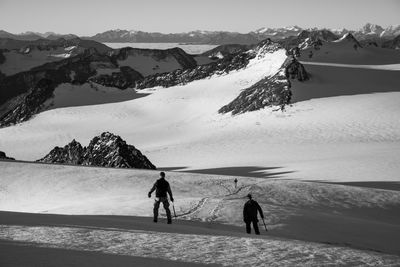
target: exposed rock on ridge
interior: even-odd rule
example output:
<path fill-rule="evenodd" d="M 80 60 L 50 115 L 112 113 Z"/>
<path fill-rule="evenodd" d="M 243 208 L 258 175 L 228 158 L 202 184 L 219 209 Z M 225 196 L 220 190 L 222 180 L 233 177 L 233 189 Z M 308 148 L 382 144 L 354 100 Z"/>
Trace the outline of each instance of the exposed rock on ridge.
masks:
<path fill-rule="evenodd" d="M 16 160 L 14 158 L 8 157 L 6 155 L 3 151 L 0 151 L 0 160 Z"/>
<path fill-rule="evenodd" d="M 268 106 L 280 106 L 283 111 L 286 105 L 290 104 L 292 93 L 290 89 L 291 87 L 290 79 L 296 79 L 300 81 L 304 81 L 310 79 L 302 64 L 298 62 L 295 58 L 290 56 L 283 64 L 279 71 L 274 75 L 266 77 L 250 87 L 242 91 L 238 97 L 228 104 L 222 107 L 219 111 L 219 113 L 225 113 L 232 112 L 232 115 L 258 110 Z"/>
<path fill-rule="evenodd" d="M 105 132 L 100 135 L 93 138 L 87 147 L 82 147 L 80 143 L 74 140 L 64 147 L 62 148 L 56 147 L 48 154 L 43 158 L 38 160 L 39 162 L 68 164 L 94 166 L 122 168 L 156 169 L 156 167 L 137 149 L 133 146 L 126 143 L 121 137 L 108 132 Z"/>

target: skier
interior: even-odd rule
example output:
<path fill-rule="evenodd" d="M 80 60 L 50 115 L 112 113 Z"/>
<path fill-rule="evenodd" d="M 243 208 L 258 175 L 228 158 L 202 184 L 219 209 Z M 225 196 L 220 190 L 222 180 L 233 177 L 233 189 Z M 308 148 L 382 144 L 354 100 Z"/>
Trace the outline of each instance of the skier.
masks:
<path fill-rule="evenodd" d="M 152 191 L 156 191 L 156 197 L 155 199 L 153 211 L 154 217 L 153 221 L 157 224 L 158 216 L 158 212 L 160 204 L 162 201 L 167 217 L 167 223 L 170 224 L 172 223 L 171 214 L 169 207 L 169 204 L 167 194 L 168 193 L 172 202 L 174 202 L 174 201 L 169 183 L 165 179 L 165 174 L 164 172 L 160 172 L 160 178 L 156 181 L 151 189 L 148 194 L 148 197 L 151 198 Z"/>
<path fill-rule="evenodd" d="M 237 184 L 238 182 L 237 178 L 234 179 L 235 189 L 237 188 Z"/>
<path fill-rule="evenodd" d="M 252 199 L 252 195 L 248 193 L 247 197 L 250 199 L 245 203 L 243 211 L 243 219 L 246 224 L 246 231 L 249 235 L 251 232 L 251 222 L 253 225 L 253 227 L 256 235 L 260 235 L 258 224 L 257 212 L 259 212 L 262 219 L 264 219 L 263 211 L 258 203 Z"/>

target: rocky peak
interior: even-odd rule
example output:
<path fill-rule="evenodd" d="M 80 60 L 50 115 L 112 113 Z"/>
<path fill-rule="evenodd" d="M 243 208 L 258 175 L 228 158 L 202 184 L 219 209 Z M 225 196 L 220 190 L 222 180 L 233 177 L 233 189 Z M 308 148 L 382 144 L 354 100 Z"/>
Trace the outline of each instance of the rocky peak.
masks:
<path fill-rule="evenodd" d="M 16 160 L 14 158 L 8 157 L 7 157 L 5 152 L 1 151 L 0 152 L 0 160 Z"/>
<path fill-rule="evenodd" d="M 369 34 L 380 35 L 384 30 L 381 26 L 374 24 L 368 23 L 364 25 L 360 31 L 365 34 Z"/>
<path fill-rule="evenodd" d="M 105 132 L 100 135 L 93 138 L 87 147 L 82 148 L 81 144 L 75 140 L 71 142 L 63 148 L 56 147 L 47 155 L 44 158 L 37 160 L 41 162 L 52 163 L 74 164 L 77 165 L 98 166 L 121 168 L 131 168 L 152 169 L 156 168 L 140 151 L 133 146 L 128 144 L 119 136 L 109 132 Z"/>
<path fill-rule="evenodd" d="M 337 41 L 345 41 L 349 42 L 353 44 L 355 49 L 363 46 L 361 46 L 361 45 L 355 37 L 350 33 L 346 33 L 340 40 Z"/>
<path fill-rule="evenodd" d="M 52 150 L 51 149 L 50 153 L 43 158 L 39 160 L 40 162 L 53 163 L 64 163 L 78 165 L 82 163 L 82 158 L 83 150 L 84 150 L 80 143 L 73 139 L 70 143 L 63 147 L 62 148 L 57 146 Z"/>

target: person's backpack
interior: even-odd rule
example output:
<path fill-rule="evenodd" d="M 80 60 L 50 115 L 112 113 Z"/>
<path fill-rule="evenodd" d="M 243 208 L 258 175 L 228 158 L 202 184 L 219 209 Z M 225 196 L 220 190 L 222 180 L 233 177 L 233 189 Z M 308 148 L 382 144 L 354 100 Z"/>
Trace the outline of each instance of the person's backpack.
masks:
<path fill-rule="evenodd" d="M 156 191 L 156 195 L 159 196 L 167 196 L 167 192 L 168 190 L 169 184 L 166 180 L 162 179 L 158 179 L 160 180 L 157 180 Z"/>

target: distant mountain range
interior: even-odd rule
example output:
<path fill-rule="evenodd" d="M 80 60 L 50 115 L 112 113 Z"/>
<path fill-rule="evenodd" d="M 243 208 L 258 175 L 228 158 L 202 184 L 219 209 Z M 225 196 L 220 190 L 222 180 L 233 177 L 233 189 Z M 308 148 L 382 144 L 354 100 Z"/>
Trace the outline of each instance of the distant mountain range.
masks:
<path fill-rule="evenodd" d="M 96 34 L 92 36 L 84 36 L 80 38 L 102 42 L 127 42 L 150 43 L 189 43 L 212 44 L 222 45 L 223 44 L 254 44 L 267 38 L 274 40 L 284 39 L 291 36 L 296 36 L 305 30 L 310 31 L 318 30 L 317 28 L 307 29 L 296 26 L 291 27 L 271 28 L 264 27 L 248 33 L 243 33 L 223 31 L 194 31 L 182 33 L 174 33 L 164 34 L 166 33 L 122 30 L 111 30 Z M 375 24 L 368 23 L 358 30 L 338 29 L 326 29 L 339 36 L 350 33 L 359 40 L 371 40 L 380 43 L 396 37 L 400 34 L 400 25 L 384 28 Z M 51 32 L 42 33 L 32 32 L 27 32 L 19 34 L 14 34 L 0 30 L 0 38 L 10 38 L 16 40 L 35 40 L 44 38 L 49 39 L 59 39 L 57 38 L 72 39 L 78 37 L 73 34 L 59 34 Z"/>

